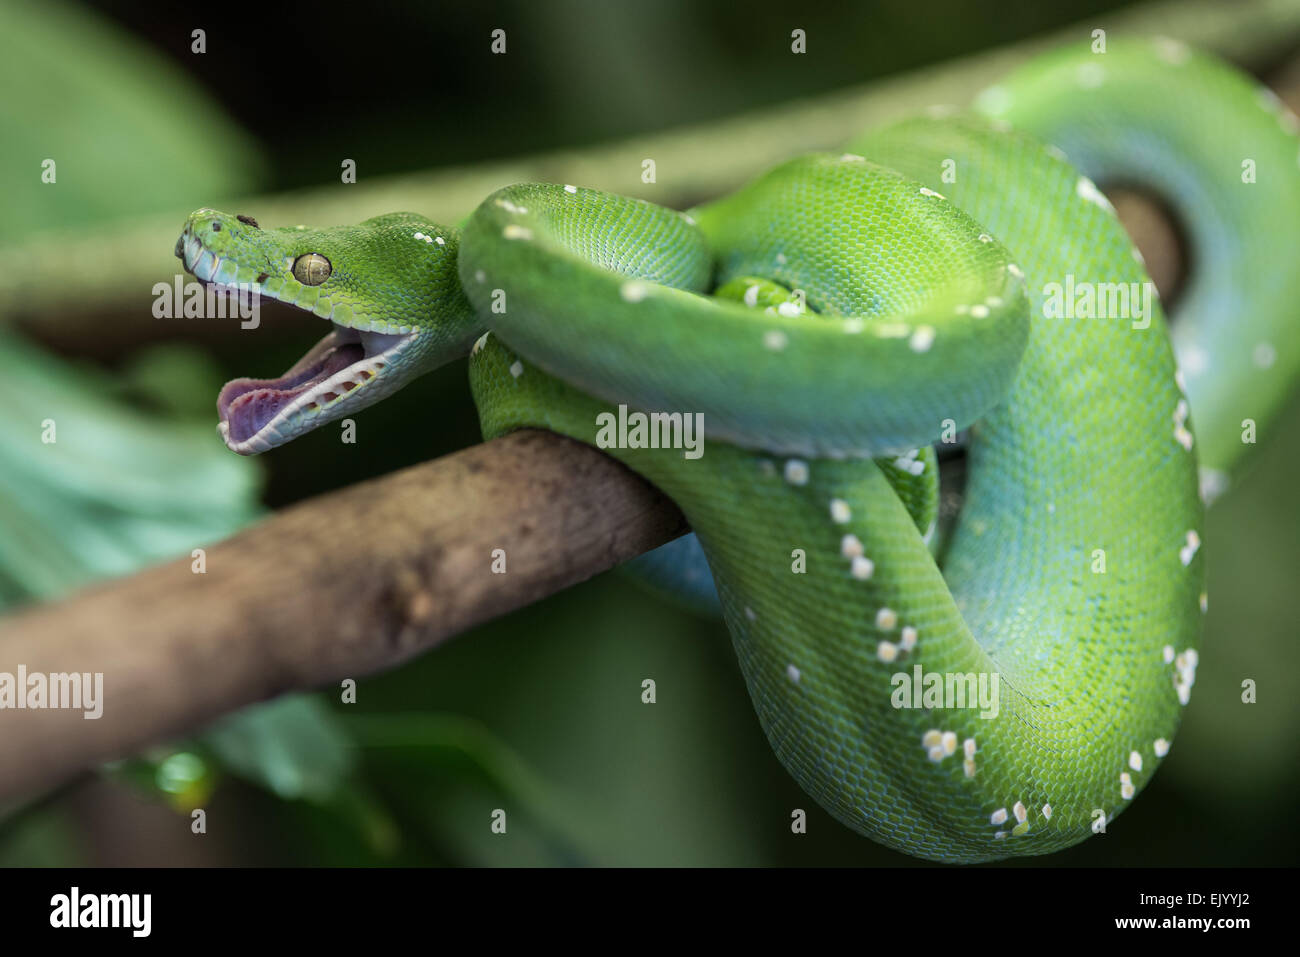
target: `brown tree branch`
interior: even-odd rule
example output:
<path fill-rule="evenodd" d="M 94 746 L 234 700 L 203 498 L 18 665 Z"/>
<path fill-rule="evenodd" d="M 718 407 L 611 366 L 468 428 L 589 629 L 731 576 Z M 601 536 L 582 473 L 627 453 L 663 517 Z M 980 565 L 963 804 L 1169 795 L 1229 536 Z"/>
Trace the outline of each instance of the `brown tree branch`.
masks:
<path fill-rule="evenodd" d="M 87 767 L 193 729 L 227 711 L 292 690 L 310 689 L 392 667 L 458 633 L 588 578 L 688 531 L 684 518 L 673 503 L 619 463 L 590 447 L 555 434 L 526 430 L 305 502 L 270 517 L 206 551 L 206 573 L 196 575 L 187 557 L 0 621 L 0 673 L 103 672 L 103 717 L 87 721 L 80 710 L 0 710 L 0 799 L 26 794 L 58 783 Z M 494 549 L 504 551 L 506 573 L 493 572 Z"/>

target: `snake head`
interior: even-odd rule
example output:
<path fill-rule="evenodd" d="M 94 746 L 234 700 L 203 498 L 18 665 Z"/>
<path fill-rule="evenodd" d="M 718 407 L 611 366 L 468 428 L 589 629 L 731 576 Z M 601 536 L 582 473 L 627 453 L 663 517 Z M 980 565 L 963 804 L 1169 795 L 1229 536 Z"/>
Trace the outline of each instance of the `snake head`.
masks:
<path fill-rule="evenodd" d="M 190 215 L 174 249 L 187 271 L 206 284 L 250 299 L 255 309 L 260 297 L 270 297 L 330 321 L 331 331 L 284 374 L 272 379 L 238 378 L 227 383 L 218 396 L 219 431 L 230 450 L 243 454 L 259 453 L 381 400 L 419 375 L 467 351 L 480 329 L 457 279 L 458 232 L 412 213 L 392 213 L 354 225 L 311 230 L 304 226 L 263 229 L 253 217 L 204 208 Z"/>

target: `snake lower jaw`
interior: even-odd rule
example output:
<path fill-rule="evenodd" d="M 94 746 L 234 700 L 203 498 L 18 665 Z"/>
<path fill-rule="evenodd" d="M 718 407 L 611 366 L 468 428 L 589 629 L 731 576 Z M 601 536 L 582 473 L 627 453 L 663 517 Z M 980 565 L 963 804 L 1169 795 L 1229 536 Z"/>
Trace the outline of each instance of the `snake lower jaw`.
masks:
<path fill-rule="evenodd" d="M 219 433 L 229 449 L 245 456 L 269 450 L 313 429 L 377 402 L 405 383 L 407 376 L 385 374 L 388 369 L 404 365 L 401 361 L 418 338 L 418 331 L 402 335 L 365 332 L 337 325 L 282 376 L 271 379 L 237 378 L 226 383 L 218 397 Z"/>

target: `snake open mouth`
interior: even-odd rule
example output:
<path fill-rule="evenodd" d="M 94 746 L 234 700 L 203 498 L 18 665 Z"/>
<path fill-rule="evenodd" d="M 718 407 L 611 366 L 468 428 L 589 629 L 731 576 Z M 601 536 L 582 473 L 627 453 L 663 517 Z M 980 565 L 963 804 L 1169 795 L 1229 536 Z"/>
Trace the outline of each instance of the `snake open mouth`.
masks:
<path fill-rule="evenodd" d="M 219 432 L 229 448 L 244 455 L 264 451 L 316 426 L 369 405 L 393 389 L 382 373 L 386 366 L 397 361 L 416 338 L 416 330 L 388 333 L 356 328 L 330 319 L 333 329 L 284 374 L 270 379 L 237 378 L 225 384 L 218 396 Z M 187 226 L 175 247 L 185 269 L 206 287 L 234 297 L 267 296 L 308 312 L 320 312 L 287 296 L 285 281 L 266 283 L 270 269 L 251 282 L 236 282 L 239 271 L 229 259 L 203 246 Z"/>
<path fill-rule="evenodd" d="M 270 379 L 239 378 L 226 383 L 218 396 L 219 429 L 226 443 L 238 451 L 244 446 L 252 450 L 258 435 L 296 415 L 315 416 L 364 386 L 382 371 L 388 361 L 413 338 L 413 334 L 402 335 L 363 332 L 338 325 L 281 377 Z"/>

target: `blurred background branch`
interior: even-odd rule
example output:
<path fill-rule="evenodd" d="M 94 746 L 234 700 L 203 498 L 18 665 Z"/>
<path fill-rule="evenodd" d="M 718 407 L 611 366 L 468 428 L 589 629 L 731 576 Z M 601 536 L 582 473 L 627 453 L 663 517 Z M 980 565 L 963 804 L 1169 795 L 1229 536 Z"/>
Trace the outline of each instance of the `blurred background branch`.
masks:
<path fill-rule="evenodd" d="M 344 189 L 337 184 L 279 195 L 207 195 L 147 216 L 127 217 L 100 225 L 37 232 L 20 244 L 0 245 L 0 321 L 25 316 L 40 324 L 57 323 L 78 329 L 98 319 L 84 307 L 93 298 L 98 310 L 135 307 L 126 320 L 156 325 L 147 308 L 153 284 L 179 270 L 170 252 L 186 215 L 200 204 L 252 214 L 266 225 L 350 223 L 393 210 L 410 209 L 440 221 L 455 223 L 495 189 L 523 181 L 571 182 L 640 197 L 677 208 L 720 194 L 776 163 L 804 151 L 838 148 L 851 134 L 935 104 L 965 105 L 974 93 L 1032 55 L 1059 43 L 1086 40 L 1099 17 L 1081 23 L 901 75 L 728 117 L 597 146 L 480 162 L 410 175 L 362 177 Z M 1165 34 L 1255 68 L 1276 62 L 1293 44 L 1300 25 L 1300 4 L 1292 0 L 1166 0 L 1121 11 L 1104 18 L 1110 33 Z M 212 162 L 213 139 L 194 132 L 182 161 Z M 658 171 L 656 183 L 641 182 L 642 159 L 654 158 Z"/>

